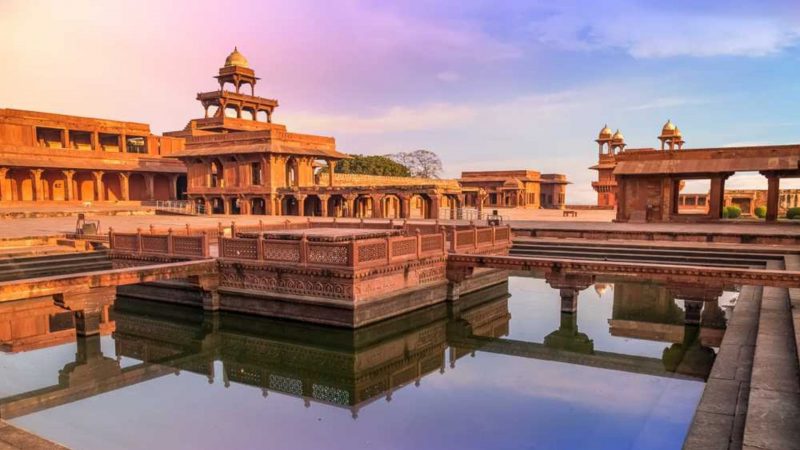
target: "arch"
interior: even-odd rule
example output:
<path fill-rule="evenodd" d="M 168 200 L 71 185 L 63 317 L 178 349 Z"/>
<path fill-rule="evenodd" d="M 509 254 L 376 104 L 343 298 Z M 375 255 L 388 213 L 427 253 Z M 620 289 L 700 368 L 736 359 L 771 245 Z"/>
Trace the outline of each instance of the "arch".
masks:
<path fill-rule="evenodd" d="M 262 198 L 251 198 L 250 201 L 250 213 L 256 215 L 265 215 L 267 211 L 266 208 L 266 201 Z"/>
<path fill-rule="evenodd" d="M 131 200 L 138 201 L 147 200 L 148 196 L 147 184 L 144 175 L 140 173 L 132 173 L 129 177 L 129 199 Z"/>
<path fill-rule="evenodd" d="M 95 187 L 96 183 L 93 174 L 89 172 L 76 172 L 73 178 L 73 187 L 75 194 L 73 198 L 86 202 L 87 201 L 94 201 L 96 197 L 95 194 Z"/>
<path fill-rule="evenodd" d="M 292 195 L 285 195 L 281 200 L 281 208 L 282 214 L 287 216 L 291 215 L 296 216 L 300 214 L 298 209 L 299 203 L 296 198 Z"/>
<path fill-rule="evenodd" d="M 357 196 L 354 202 L 354 217 L 366 218 L 370 218 L 375 216 L 373 209 L 375 207 L 373 199 L 370 195 L 366 194 L 361 194 Z"/>
<path fill-rule="evenodd" d="M 317 217 L 322 215 L 322 203 L 320 199 L 317 195 L 308 195 L 304 202 L 304 208 L 303 215 L 310 217 Z"/>
<path fill-rule="evenodd" d="M 256 113 L 256 120 L 260 122 L 268 122 L 268 115 L 267 111 L 263 110 L 258 110 Z"/>
<path fill-rule="evenodd" d="M 168 176 L 161 174 L 155 174 L 153 181 L 153 200 L 170 200 L 171 196 L 171 182 Z"/>
<path fill-rule="evenodd" d="M 390 219 L 397 218 L 401 218 L 402 214 L 402 203 L 400 198 L 395 194 L 386 194 L 382 201 L 381 200 L 382 216 L 384 218 Z"/>
<path fill-rule="evenodd" d="M 328 200 L 328 205 L 327 209 L 329 217 L 344 217 L 344 209 L 345 201 L 343 196 L 338 194 L 332 194 Z"/>
<path fill-rule="evenodd" d="M 123 200 L 120 178 L 119 174 L 115 173 L 103 173 L 102 180 L 105 192 L 104 199 L 107 201 L 118 201 Z"/>
<path fill-rule="evenodd" d="M 430 218 L 431 210 L 431 198 L 426 194 L 413 194 L 410 199 L 409 212 L 409 218 Z"/>
<path fill-rule="evenodd" d="M 256 117 L 255 112 L 252 108 L 241 108 L 241 118 L 247 120 L 251 120 L 251 121 L 255 120 Z"/>
<path fill-rule="evenodd" d="M 18 201 L 31 201 L 35 200 L 35 196 L 33 175 L 31 173 L 29 169 L 12 169 L 6 176 L 11 185 L 11 200 Z"/>
<path fill-rule="evenodd" d="M 293 157 L 289 157 L 286 161 L 285 168 L 286 177 L 285 178 L 285 182 L 287 187 L 295 187 L 299 186 L 298 175 L 299 177 L 299 165 L 297 159 Z"/>
<path fill-rule="evenodd" d="M 57 201 L 65 201 L 67 197 L 67 192 L 68 188 L 65 175 L 61 170 L 45 170 L 42 175 L 41 179 L 44 192 L 43 198 L 46 200 Z"/>
<path fill-rule="evenodd" d="M 220 109 L 218 105 L 208 105 L 206 109 L 206 117 L 217 117 L 220 112 Z"/>
<path fill-rule="evenodd" d="M 224 178 L 224 167 L 219 159 L 214 159 L 210 161 L 209 172 L 209 187 L 222 187 L 222 181 Z"/>
<path fill-rule="evenodd" d="M 240 198 L 236 197 L 232 197 L 228 199 L 229 207 L 229 214 L 236 215 L 242 214 L 241 213 L 241 205 L 242 201 Z"/>
<path fill-rule="evenodd" d="M 230 118 L 238 118 L 240 115 L 239 110 L 240 109 L 235 106 L 226 106 L 224 109 L 224 116 Z"/>

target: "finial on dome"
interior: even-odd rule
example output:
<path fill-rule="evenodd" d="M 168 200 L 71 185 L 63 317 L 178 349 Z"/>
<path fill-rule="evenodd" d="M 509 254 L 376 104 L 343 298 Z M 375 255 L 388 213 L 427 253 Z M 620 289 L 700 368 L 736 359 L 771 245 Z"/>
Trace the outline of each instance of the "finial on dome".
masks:
<path fill-rule="evenodd" d="M 238 46 L 235 46 L 234 50 L 229 54 L 225 61 L 225 67 L 237 66 L 246 68 L 250 66 L 249 65 L 247 60 L 238 50 Z"/>

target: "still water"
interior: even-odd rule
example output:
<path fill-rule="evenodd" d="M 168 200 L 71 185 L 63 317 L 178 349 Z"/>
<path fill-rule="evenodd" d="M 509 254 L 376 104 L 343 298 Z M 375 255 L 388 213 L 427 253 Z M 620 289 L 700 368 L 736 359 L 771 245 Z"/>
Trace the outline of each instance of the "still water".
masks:
<path fill-rule="evenodd" d="M 561 314 L 559 292 L 540 279 L 514 276 L 505 284 L 462 298 L 458 308 L 440 305 L 354 331 L 225 314 L 204 314 L 200 311 L 122 298 L 118 299 L 111 316 L 115 330 L 109 335 L 0 355 L 0 415 L 13 424 L 75 449 L 216 449 L 220 448 L 377 449 L 676 449 L 682 445 L 724 329 L 724 309 L 716 302 L 706 303 L 701 326 L 684 324 L 684 302 L 674 298 L 664 286 L 623 282 L 597 284 L 580 293 L 577 314 Z"/>

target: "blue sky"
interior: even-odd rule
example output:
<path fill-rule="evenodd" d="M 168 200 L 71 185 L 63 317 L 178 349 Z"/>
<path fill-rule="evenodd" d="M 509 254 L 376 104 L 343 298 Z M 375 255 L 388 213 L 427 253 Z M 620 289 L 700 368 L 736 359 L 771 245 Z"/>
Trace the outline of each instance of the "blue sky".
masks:
<path fill-rule="evenodd" d="M 605 1 L 485 1 L 329 2 L 302 0 L 290 2 L 246 2 L 232 6 L 209 0 L 163 4 L 150 0 L 111 3 L 7 0 L 0 5 L 1 57 L 10 63 L 0 75 L 0 92 L 2 106 L 149 122 L 157 133 L 179 128 L 202 112 L 193 95 L 215 87 L 212 77 L 232 47 L 237 44 L 262 79 L 256 93 L 282 102 L 274 118 L 293 130 L 335 136 L 343 152 L 373 154 L 426 148 L 441 154 L 447 175 L 454 176 L 464 169 L 528 168 L 566 173 L 575 183 L 569 192 L 569 202 L 590 202 L 592 172 L 585 169 L 596 159 L 595 135 L 604 123 L 622 130 L 630 147 L 656 146 L 661 125 L 670 117 L 683 130 L 688 147 L 800 142 L 800 121 L 795 111 L 800 95 L 799 74 L 800 6 L 790 1 L 663 2 Z M 728 183 L 734 187 L 760 187 L 761 179 L 744 177 Z"/>

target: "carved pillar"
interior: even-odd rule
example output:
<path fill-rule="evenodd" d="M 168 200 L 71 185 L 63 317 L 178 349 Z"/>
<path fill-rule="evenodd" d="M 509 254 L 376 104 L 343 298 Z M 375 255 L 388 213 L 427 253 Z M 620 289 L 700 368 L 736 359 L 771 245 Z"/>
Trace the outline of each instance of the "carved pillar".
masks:
<path fill-rule="evenodd" d="M 100 327 L 102 315 L 102 310 L 98 309 L 87 309 L 85 310 L 80 310 L 75 312 L 75 319 L 76 331 L 78 336 L 87 336 L 98 335 L 100 332 Z"/>
<path fill-rule="evenodd" d="M 104 201 L 105 199 L 104 185 L 102 179 L 104 172 L 102 171 L 93 171 L 92 173 L 95 179 L 95 192 L 96 190 L 95 199 L 97 201 Z"/>
<path fill-rule="evenodd" d="M 405 194 L 398 194 L 398 198 L 400 202 L 400 218 L 407 219 L 410 217 L 410 205 L 411 195 Z"/>
<path fill-rule="evenodd" d="M 74 196 L 73 185 L 73 179 L 75 171 L 73 170 L 61 170 L 65 178 L 65 197 L 66 201 L 72 201 Z"/>
<path fill-rule="evenodd" d="M 277 195 L 275 199 L 275 211 L 274 215 L 278 216 L 283 215 L 283 210 L 282 203 L 283 205 L 283 200 L 285 196 L 281 194 L 282 195 Z"/>
<path fill-rule="evenodd" d="M 772 222 L 777 221 L 779 205 L 779 190 L 780 178 L 775 174 L 766 174 L 768 182 L 767 199 L 766 221 Z"/>
<path fill-rule="evenodd" d="M 274 210 L 273 200 L 271 195 L 267 195 L 263 197 L 264 207 L 264 214 L 267 215 L 272 215 Z"/>
<path fill-rule="evenodd" d="M 330 196 L 331 195 L 325 194 L 321 194 L 317 197 L 319 197 L 321 205 L 321 216 L 323 217 L 327 217 L 328 215 L 328 203 Z"/>
<path fill-rule="evenodd" d="M 129 184 L 129 180 L 130 172 L 119 172 L 120 183 L 121 195 L 123 201 L 129 201 L 130 199 Z"/>
<path fill-rule="evenodd" d="M 154 174 L 150 173 L 145 173 L 144 175 L 145 179 L 147 192 L 147 196 L 148 200 L 154 200 Z"/>
<path fill-rule="evenodd" d="M 33 178 L 34 200 L 40 201 L 44 200 L 44 189 L 43 189 L 41 176 L 43 172 L 43 169 L 31 169 L 30 171 Z"/>
<path fill-rule="evenodd" d="M 430 210 L 429 214 L 431 219 L 439 219 L 439 213 L 441 201 L 441 195 L 437 194 L 433 194 L 429 196 L 431 200 L 430 206 Z"/>
<path fill-rule="evenodd" d="M 344 217 L 356 217 L 355 205 L 355 201 L 357 196 L 353 194 L 348 194 L 343 196 L 344 200 L 344 209 L 342 215 Z"/>
<path fill-rule="evenodd" d="M 102 151 L 101 150 L 101 148 L 99 140 L 99 132 L 95 131 L 91 133 L 91 140 L 92 150 L 96 152 Z"/>
<path fill-rule="evenodd" d="M 684 300 L 685 316 L 685 323 L 688 325 L 699 325 L 701 320 L 701 313 L 703 306 L 703 302 L 694 300 Z"/>
<path fill-rule="evenodd" d="M 709 202 L 709 218 L 718 219 L 722 217 L 722 211 L 724 203 L 724 187 L 726 176 L 716 176 L 711 178 L 709 197 L 708 204 Z"/>
<path fill-rule="evenodd" d="M 334 176 L 335 162 L 331 160 L 327 160 L 328 169 L 329 173 L 329 184 L 328 182 L 329 187 L 333 187 L 334 185 Z"/>
<path fill-rule="evenodd" d="M 373 194 L 371 198 L 372 198 L 372 218 L 384 218 L 383 209 L 383 202 L 385 195 L 383 194 Z"/>
<path fill-rule="evenodd" d="M 305 201 L 307 197 L 307 195 L 303 194 L 298 194 L 295 196 L 297 201 L 298 216 L 304 216 L 305 214 Z"/>
<path fill-rule="evenodd" d="M 70 143 L 69 134 L 69 130 L 65 129 L 63 130 L 62 131 L 62 148 L 67 149 L 71 147 Z"/>
<path fill-rule="evenodd" d="M 231 213 L 231 199 L 226 197 L 222 197 L 223 207 L 225 216 L 226 215 L 230 215 Z"/>

